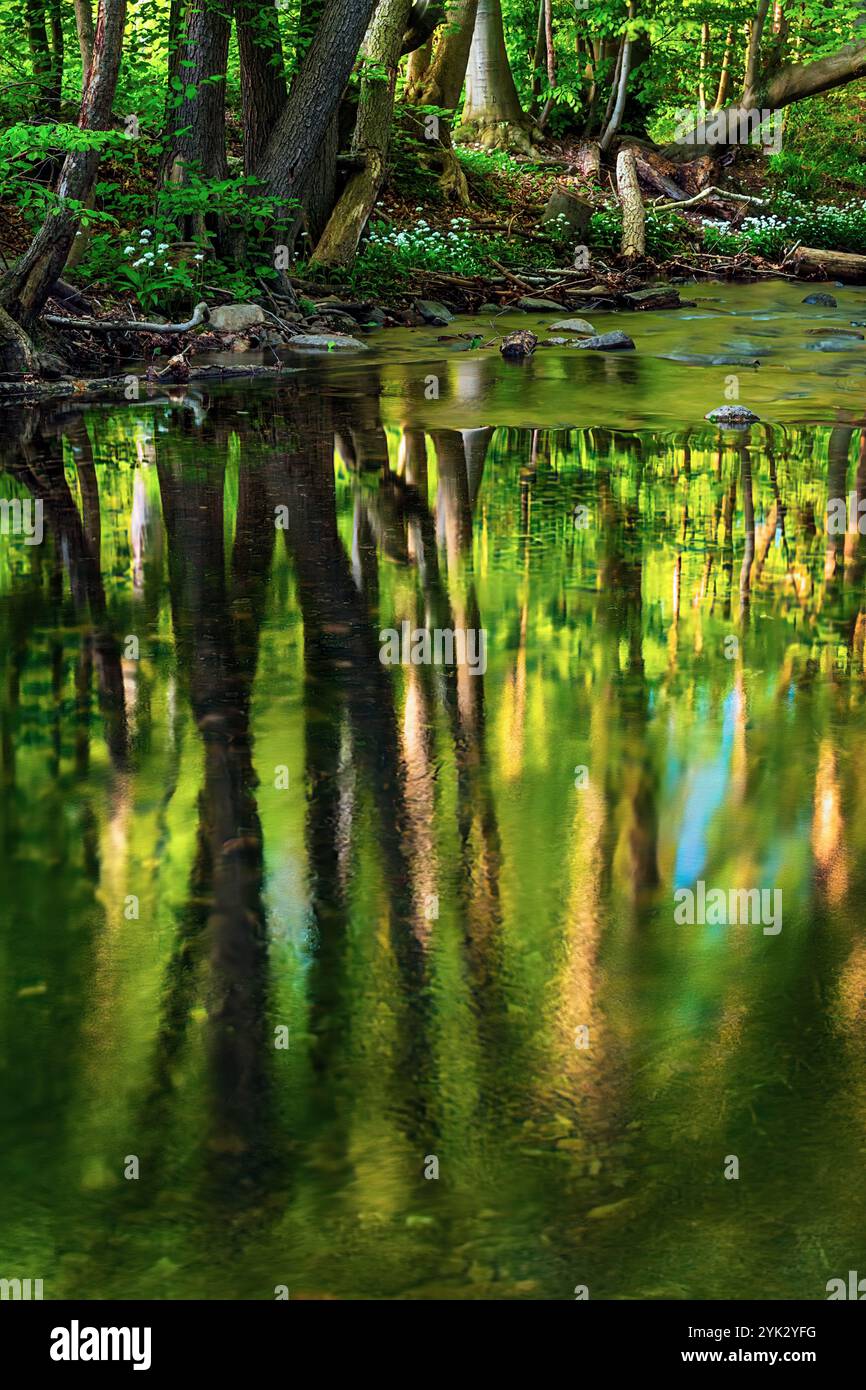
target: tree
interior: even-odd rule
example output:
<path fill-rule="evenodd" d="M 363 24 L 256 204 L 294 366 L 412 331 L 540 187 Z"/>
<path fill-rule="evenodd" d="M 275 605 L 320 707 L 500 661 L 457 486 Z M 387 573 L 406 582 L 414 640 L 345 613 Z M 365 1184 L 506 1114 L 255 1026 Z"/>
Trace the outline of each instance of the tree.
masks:
<path fill-rule="evenodd" d="M 785 26 L 779 21 L 771 43 L 764 45 L 763 38 L 769 6 L 768 0 L 757 0 L 755 13 L 750 23 L 743 87 L 738 102 L 720 109 L 706 120 L 699 116 L 690 130 L 679 132 L 677 142 L 666 148 L 665 153 L 671 157 L 689 158 L 716 151 L 729 143 L 728 137 L 733 131 L 735 140 L 751 112 L 762 110 L 775 111 L 846 84 L 866 75 L 866 40 L 853 40 L 806 63 L 784 63 L 781 59 L 787 34 Z M 712 129 L 713 140 L 707 140 L 708 126 Z"/>
<path fill-rule="evenodd" d="M 466 96 L 461 121 L 461 134 L 486 146 L 513 147 L 530 154 L 532 147 L 531 136 L 533 125 L 529 117 L 523 112 L 511 70 L 505 45 L 501 0 L 478 0 L 476 20 L 466 75 Z"/>
<path fill-rule="evenodd" d="M 62 271 L 80 223 L 81 211 L 92 192 L 99 164 L 99 149 L 95 144 L 68 152 L 61 169 L 56 192 L 57 200 L 25 253 L 6 273 L 0 283 L 0 307 L 22 327 L 27 328 L 43 308 L 52 285 Z M 100 132 L 109 129 L 122 52 L 127 0 L 99 0 L 89 80 L 83 94 L 78 125 L 82 131 Z"/>
<path fill-rule="evenodd" d="M 308 211 L 312 193 L 316 186 L 317 164 L 320 184 L 322 178 L 323 148 L 331 131 L 326 160 L 335 159 L 334 122 L 341 94 L 350 74 L 374 9 L 375 0 L 326 0 L 313 42 L 306 54 L 286 106 L 266 145 L 256 172 L 271 194 L 282 203 L 287 224 L 287 240 L 291 243 Z"/>
<path fill-rule="evenodd" d="M 411 0 L 380 0 L 363 48 L 367 69 L 362 79 L 357 123 L 352 145 L 352 154 L 361 161 L 361 168 L 351 176 L 337 203 L 314 253 L 313 262 L 323 265 L 349 265 L 354 258 L 360 237 L 374 205 L 385 174 L 398 62 L 404 31 L 411 7 Z"/>
<path fill-rule="evenodd" d="M 281 40 L 275 0 L 238 0 L 235 11 L 239 54 L 243 125 L 244 171 L 249 174 L 254 172 L 267 142 L 286 104 L 287 91 Z"/>

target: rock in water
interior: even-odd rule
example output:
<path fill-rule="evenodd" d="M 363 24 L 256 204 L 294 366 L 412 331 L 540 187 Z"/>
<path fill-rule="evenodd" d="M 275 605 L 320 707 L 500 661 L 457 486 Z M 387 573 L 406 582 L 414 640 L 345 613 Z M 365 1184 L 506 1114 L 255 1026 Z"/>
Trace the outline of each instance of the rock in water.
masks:
<path fill-rule="evenodd" d="M 508 334 L 504 337 L 500 346 L 500 353 L 504 358 L 513 359 L 522 359 L 532 355 L 538 342 L 536 335 L 529 330 L 517 330 Z"/>
<path fill-rule="evenodd" d="M 738 405 L 722 406 L 711 411 L 704 417 L 709 421 L 724 427 L 741 428 L 759 421 L 760 417 L 746 407 Z"/>
<path fill-rule="evenodd" d="M 323 334 L 300 334 L 288 340 L 286 346 L 295 351 L 310 353 L 348 350 L 363 351 L 368 350 L 366 344 L 352 337 L 336 333 L 327 335 Z"/>
<path fill-rule="evenodd" d="M 557 321 L 550 325 L 552 330 L 560 330 L 576 334 L 595 334 L 595 328 L 587 320 L 580 318 L 566 318 Z"/>
<path fill-rule="evenodd" d="M 579 341 L 575 341 L 572 345 L 583 349 L 608 350 L 635 350 L 635 344 L 629 336 L 619 330 Z"/>
<path fill-rule="evenodd" d="M 809 295 L 802 300 L 803 304 L 836 308 L 837 304 L 835 297 L 826 293 L 814 293 Z"/>

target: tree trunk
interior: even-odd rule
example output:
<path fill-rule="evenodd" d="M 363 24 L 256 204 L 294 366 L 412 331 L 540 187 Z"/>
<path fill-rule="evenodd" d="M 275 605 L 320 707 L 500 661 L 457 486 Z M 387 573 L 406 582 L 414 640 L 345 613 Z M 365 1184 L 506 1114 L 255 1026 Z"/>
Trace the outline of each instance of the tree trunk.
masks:
<path fill-rule="evenodd" d="M 432 58 L 422 77 L 406 94 L 406 100 L 413 104 L 438 106 L 452 112 L 456 109 L 463 88 L 476 17 L 478 0 L 455 0 L 448 10 L 446 27 L 440 32 Z M 422 162 L 431 164 L 438 174 L 441 193 L 445 198 L 468 206 L 470 201 L 466 177 L 453 149 L 449 124 L 439 117 L 438 128 L 438 141 L 434 143 L 429 154 L 422 157 Z"/>
<path fill-rule="evenodd" d="M 828 279 L 837 279 L 849 283 L 866 284 L 866 255 L 800 246 L 795 254 L 794 262 L 798 270 L 802 267 L 811 270 L 822 270 Z"/>
<path fill-rule="evenodd" d="M 758 83 L 762 35 L 769 8 L 769 0 L 758 0 L 756 15 L 749 23 L 749 39 L 747 47 L 743 90 L 744 94 L 755 89 Z"/>
<path fill-rule="evenodd" d="M 404 100 L 413 104 L 418 99 L 417 94 L 420 90 L 431 64 L 433 49 L 433 42 L 432 38 L 409 55 L 406 74 L 406 85 L 404 91 Z"/>
<path fill-rule="evenodd" d="M 35 350 L 24 332 L 16 322 L 0 306 L 0 376 L 16 376 L 35 372 L 37 368 L 37 358 Z"/>
<path fill-rule="evenodd" d="M 183 84 L 183 91 L 169 118 L 169 136 L 166 166 L 172 182 L 184 182 L 189 169 L 194 168 L 207 177 L 225 178 L 228 170 L 225 146 L 225 82 L 231 21 L 221 0 L 195 0 L 186 7 L 182 35 L 179 42 L 178 81 Z M 175 130 L 185 132 L 173 136 Z"/>
<path fill-rule="evenodd" d="M 64 41 L 61 6 L 61 0 L 49 0 L 49 24 L 51 36 L 51 73 L 48 96 L 48 106 L 51 111 L 58 112 L 61 104 L 64 58 Z"/>
<path fill-rule="evenodd" d="M 339 199 L 313 257 L 313 263 L 326 266 L 348 266 L 353 262 L 360 237 L 372 210 L 385 175 L 398 63 L 402 38 L 413 0 L 380 0 L 364 46 L 364 57 L 377 70 L 375 75 L 362 78 L 356 130 L 351 152 L 364 160 L 363 168 L 353 174 Z M 383 68 L 386 74 L 384 82 L 379 74 Z"/>
<path fill-rule="evenodd" d="M 719 83 L 713 109 L 717 111 L 721 108 L 728 95 L 733 44 L 734 29 L 731 25 L 727 31 Z"/>
<path fill-rule="evenodd" d="M 439 106 L 450 111 L 456 110 L 464 83 L 476 20 L 478 0 L 454 0 L 448 9 L 445 28 L 440 32 L 431 61 L 418 88 L 410 98 L 415 104 Z"/>
<path fill-rule="evenodd" d="M 301 220 L 299 212 L 290 208 L 292 199 L 302 209 L 306 207 L 317 164 L 321 161 L 323 144 L 336 114 L 341 94 L 350 74 L 373 11 L 375 0 L 327 0 L 315 36 L 294 82 L 288 104 L 267 143 L 256 172 L 271 194 L 284 204 L 286 218 L 292 225 L 287 234 L 292 243 Z"/>
<path fill-rule="evenodd" d="M 739 126 L 733 117 L 761 110 L 776 111 L 802 100 L 839 87 L 866 75 L 866 40 L 848 43 L 834 53 L 807 64 L 788 64 L 767 76 L 758 75 L 758 86 L 744 92 L 739 105 L 723 108 L 718 115 L 719 125 L 724 120 L 728 130 Z M 663 152 L 669 158 L 689 161 L 707 153 L 718 155 L 725 144 L 724 139 L 717 139 L 711 145 L 703 137 L 700 120 L 690 131 L 680 131 L 676 142 L 666 147 Z"/>
<path fill-rule="evenodd" d="M 268 140 L 286 104 L 287 94 L 281 39 L 274 0 L 238 0 L 236 11 L 237 38 L 239 51 L 243 119 L 244 173 L 250 174 L 254 172 Z"/>
<path fill-rule="evenodd" d="M 48 94 L 51 82 L 52 64 L 46 25 L 46 15 L 42 0 L 25 0 L 25 22 L 33 73 L 36 80 L 37 95 L 37 105 L 41 104 Z"/>
<path fill-rule="evenodd" d="M 700 66 L 700 72 L 698 94 L 698 104 L 700 109 L 704 110 L 706 106 L 706 77 L 709 59 L 710 41 L 710 27 L 709 22 L 705 20 L 702 24 L 701 33 Z"/>
<path fill-rule="evenodd" d="M 500 0 L 478 0 L 476 23 L 469 56 L 466 80 L 466 97 L 461 120 L 461 134 L 487 147 L 516 148 L 531 154 L 531 121 L 522 111 L 506 50 Z"/>
<path fill-rule="evenodd" d="M 82 65 L 82 92 L 86 86 L 93 52 L 93 16 L 91 6 L 91 0 L 75 0 L 75 11 L 76 25 Z"/>
<path fill-rule="evenodd" d="M 64 160 L 57 187 L 58 204 L 49 213 L 27 251 L 5 275 L 0 283 L 0 305 L 22 326 L 28 326 L 42 309 L 54 281 L 60 276 L 80 222 L 80 208 L 91 194 L 99 164 L 98 150 L 72 150 Z M 127 0 L 100 0 L 94 37 L 94 49 L 89 82 L 82 98 L 79 126 L 82 130 L 104 131 L 110 128 L 113 102 L 121 59 Z"/>
<path fill-rule="evenodd" d="M 643 204 L 639 189 L 634 149 L 627 147 L 619 151 L 616 168 L 617 190 L 622 209 L 623 227 L 621 250 L 622 255 L 627 258 L 642 257 L 645 253 L 645 217 Z"/>
<path fill-rule="evenodd" d="M 630 34 L 627 30 L 623 43 L 615 101 L 610 119 L 600 141 L 601 153 L 606 153 L 621 125 L 626 101 L 628 78 L 631 64 L 632 42 Z M 630 1 L 627 19 L 633 20 L 635 12 L 635 6 L 632 0 Z"/>

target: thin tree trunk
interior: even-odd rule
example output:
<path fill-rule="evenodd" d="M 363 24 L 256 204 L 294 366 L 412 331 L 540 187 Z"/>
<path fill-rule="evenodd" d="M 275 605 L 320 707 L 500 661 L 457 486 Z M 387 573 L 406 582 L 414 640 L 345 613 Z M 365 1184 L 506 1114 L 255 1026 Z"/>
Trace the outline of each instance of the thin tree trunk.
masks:
<path fill-rule="evenodd" d="M 46 23 L 46 15 L 42 0 L 25 0 L 25 22 L 32 67 L 38 93 L 37 104 L 41 104 L 49 93 L 51 80 L 52 66 Z"/>
<path fill-rule="evenodd" d="M 705 20 L 702 24 L 701 33 L 700 68 L 698 95 L 698 106 L 703 111 L 706 107 L 706 77 L 709 59 L 710 37 L 710 29 L 709 22 Z"/>
<path fill-rule="evenodd" d="M 625 108 L 628 79 L 631 64 L 632 42 L 629 33 L 627 32 L 622 50 L 619 78 L 616 93 L 616 99 L 609 122 L 600 140 L 600 148 L 602 153 L 606 153 L 621 124 Z M 635 9 L 633 0 L 630 1 L 628 15 L 629 20 L 634 19 Z"/>
<path fill-rule="evenodd" d="M 530 110 L 533 115 L 537 112 L 542 85 L 542 67 L 546 65 L 545 60 L 546 56 L 545 11 L 545 0 L 539 0 L 537 18 L 535 45 L 532 56 L 531 102 Z"/>
<path fill-rule="evenodd" d="M 80 223 L 80 208 L 90 196 L 99 166 L 98 150 L 73 150 L 67 155 L 61 170 L 57 189 L 58 203 L 49 213 L 27 251 L 5 275 L 0 283 L 0 305 L 22 326 L 27 327 L 43 308 L 52 284 L 61 274 Z M 82 98 L 79 126 L 82 130 L 104 131 L 110 128 L 113 102 L 121 60 L 127 0 L 100 0 L 94 36 L 94 49 L 89 82 Z"/>
<path fill-rule="evenodd" d="M 287 92 L 281 39 L 275 0 L 238 0 L 235 13 L 239 54 L 243 123 L 244 173 L 253 173 L 269 138 L 286 104 Z"/>
<path fill-rule="evenodd" d="M 49 90 L 49 110 L 58 111 L 61 103 L 64 61 L 64 39 L 61 6 L 61 0 L 49 0 L 49 24 L 51 36 L 51 78 Z"/>
<path fill-rule="evenodd" d="M 760 68 L 761 41 L 769 9 L 770 0 L 758 0 L 755 17 L 749 22 L 749 38 L 746 55 L 744 84 L 743 89 L 744 94 L 755 90 L 758 85 Z"/>
<path fill-rule="evenodd" d="M 722 106 L 727 97 L 729 88 L 734 30 L 733 26 L 729 26 L 726 36 L 721 72 L 713 110 L 719 110 Z"/>
<path fill-rule="evenodd" d="M 76 25 L 82 65 L 82 91 L 86 86 L 92 58 L 94 33 L 91 0 L 74 0 Z"/>

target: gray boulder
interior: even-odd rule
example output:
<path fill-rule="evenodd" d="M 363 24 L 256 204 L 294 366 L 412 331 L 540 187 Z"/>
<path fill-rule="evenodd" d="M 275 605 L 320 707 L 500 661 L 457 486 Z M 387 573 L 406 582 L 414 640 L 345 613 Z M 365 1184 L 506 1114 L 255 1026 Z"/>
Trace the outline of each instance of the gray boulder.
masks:
<path fill-rule="evenodd" d="M 529 296 L 525 296 L 518 300 L 515 307 L 520 310 L 527 312 L 541 313 L 550 312 L 558 312 L 562 310 L 562 305 L 551 300 Z"/>

